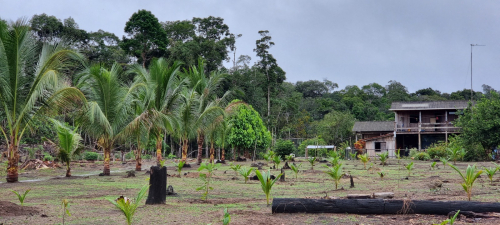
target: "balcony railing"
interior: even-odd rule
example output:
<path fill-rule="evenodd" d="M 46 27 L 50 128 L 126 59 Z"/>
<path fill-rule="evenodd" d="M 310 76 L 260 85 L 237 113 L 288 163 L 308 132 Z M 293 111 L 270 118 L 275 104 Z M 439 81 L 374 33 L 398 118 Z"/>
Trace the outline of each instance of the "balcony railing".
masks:
<path fill-rule="evenodd" d="M 409 126 L 405 125 L 397 124 L 395 122 L 395 131 L 399 133 L 400 132 L 453 132 L 460 132 L 461 127 L 456 127 L 450 122 L 446 122 L 442 123 L 410 123 Z"/>

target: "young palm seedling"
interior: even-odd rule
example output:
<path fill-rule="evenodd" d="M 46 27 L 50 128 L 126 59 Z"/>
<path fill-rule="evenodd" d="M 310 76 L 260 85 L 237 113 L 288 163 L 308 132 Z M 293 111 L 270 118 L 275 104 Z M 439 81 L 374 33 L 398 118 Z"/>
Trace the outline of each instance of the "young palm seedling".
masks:
<path fill-rule="evenodd" d="M 453 225 L 454 223 L 454 222 L 459 214 L 460 210 L 458 210 L 453 217 L 450 218 L 443 221 L 439 224 L 435 224 L 438 225 L 446 225 L 448 224 Z"/>
<path fill-rule="evenodd" d="M 185 163 L 184 161 L 180 161 L 177 163 L 175 163 L 175 167 L 176 166 L 179 177 L 181 177 L 182 168 L 183 168 Z"/>
<path fill-rule="evenodd" d="M 471 200 L 472 190 L 473 185 L 475 181 L 483 171 L 481 170 L 480 170 L 476 172 L 476 168 L 475 165 L 473 166 L 468 165 L 465 175 L 461 173 L 461 172 L 458 168 L 451 164 L 448 165 L 459 173 L 463 180 L 463 183 L 461 183 L 462 186 L 467 195 L 469 201 Z"/>
<path fill-rule="evenodd" d="M 454 148 L 449 148 L 447 149 L 448 155 L 449 155 L 451 160 L 452 160 L 454 165 L 455 165 L 457 160 L 461 160 L 465 156 L 466 152 L 464 148 L 456 147 L 452 147 Z"/>
<path fill-rule="evenodd" d="M 274 159 L 272 159 L 276 169 L 279 169 L 279 165 L 281 162 L 281 157 L 278 155 L 276 155 L 272 158 Z"/>
<path fill-rule="evenodd" d="M 367 164 L 370 159 L 366 153 L 362 155 L 358 155 L 358 158 L 362 161 L 364 165 L 364 169 L 366 169 L 366 162 Z"/>
<path fill-rule="evenodd" d="M 63 213 L 62 218 L 63 220 L 62 224 L 64 225 L 65 221 L 65 215 L 71 216 L 70 212 L 69 211 L 69 201 L 67 199 L 63 199 L 62 202 Z"/>
<path fill-rule="evenodd" d="M 377 172 L 379 175 L 382 181 L 384 178 L 385 175 L 386 177 L 386 172 L 382 171 L 381 172 Z"/>
<path fill-rule="evenodd" d="M 213 162 L 211 163 L 203 162 L 205 163 L 201 163 L 199 169 L 198 167 L 198 171 L 206 170 L 207 172 L 207 174 L 203 173 L 200 173 L 200 179 L 204 182 L 203 186 L 199 187 L 196 189 L 197 191 L 205 189 L 203 190 L 205 191 L 204 194 L 202 196 L 202 200 L 207 200 L 208 198 L 208 196 L 209 190 L 213 190 L 213 187 L 210 186 L 211 177 L 212 177 L 214 170 L 218 168 L 220 165 Z"/>
<path fill-rule="evenodd" d="M 342 164 L 340 163 L 332 167 L 324 166 L 328 169 L 325 173 L 327 174 L 334 180 L 335 184 L 335 190 L 337 190 L 339 184 L 343 174 L 342 173 Z"/>
<path fill-rule="evenodd" d="M 308 161 L 311 165 L 311 170 L 314 170 L 314 166 L 316 159 L 316 157 L 310 157 L 307 159 Z"/>
<path fill-rule="evenodd" d="M 234 171 L 235 171 L 235 175 L 237 175 L 238 171 L 241 167 L 241 165 L 233 164 L 232 162 L 229 164 L 231 169 Z"/>
<path fill-rule="evenodd" d="M 30 192 L 31 189 L 29 189 L 25 191 L 24 194 L 21 194 L 13 190 L 11 190 L 18 198 L 21 204 L 21 206 L 23 206 L 26 195 Z"/>
<path fill-rule="evenodd" d="M 433 162 L 433 164 L 432 162 L 430 166 L 431 170 L 434 170 L 436 167 L 437 162 Z"/>
<path fill-rule="evenodd" d="M 440 158 L 440 160 L 443 164 L 443 168 L 446 168 L 444 167 L 448 164 L 448 160 L 445 158 Z"/>
<path fill-rule="evenodd" d="M 295 164 L 290 164 L 290 166 L 291 170 L 295 173 L 295 177 L 297 180 L 299 169 L 299 167 L 302 165 L 300 164 L 297 166 L 293 165 Z"/>
<path fill-rule="evenodd" d="M 488 170 L 488 168 L 484 168 L 485 172 L 486 170 L 487 175 L 490 180 L 490 184 L 492 185 L 493 183 L 492 178 L 493 180 L 493 177 L 498 170 L 498 168 L 491 168 L 491 166 Z"/>
<path fill-rule="evenodd" d="M 270 174 L 270 170 L 267 172 L 269 173 L 263 172 L 262 173 L 258 170 L 255 171 L 255 172 L 258 178 L 261 183 L 262 190 L 263 190 L 266 196 L 267 204 L 269 207 L 269 202 L 270 194 L 272 187 L 277 180 L 283 175 L 281 174 L 279 174 L 275 179 L 271 179 Z"/>
<path fill-rule="evenodd" d="M 331 166 L 335 166 L 340 163 L 340 156 L 336 156 L 328 158 L 328 161 L 333 165 Z"/>
<path fill-rule="evenodd" d="M 77 128 L 73 130 L 69 128 L 60 122 L 54 119 L 51 119 L 52 123 L 54 123 L 57 133 L 58 141 L 58 145 L 49 140 L 47 140 L 57 146 L 57 156 L 62 162 L 66 163 L 66 177 L 71 177 L 71 173 L 70 164 L 71 160 L 76 156 L 80 154 L 80 141 L 83 139 L 77 131 Z"/>
<path fill-rule="evenodd" d="M 355 152 L 351 153 L 349 153 L 349 154 L 351 158 L 351 159 L 355 160 L 356 158 L 357 153 Z"/>
<path fill-rule="evenodd" d="M 231 221 L 231 217 L 229 213 L 228 212 L 227 208 L 225 208 L 224 211 L 223 225 L 229 225 L 230 221 Z"/>
<path fill-rule="evenodd" d="M 286 155 L 285 158 L 286 161 L 289 162 L 293 161 L 294 160 L 294 156 L 292 155 Z"/>
<path fill-rule="evenodd" d="M 405 166 L 405 167 L 408 171 L 408 177 L 410 177 L 412 169 L 413 169 L 414 165 L 414 163 L 412 162 Z"/>
<path fill-rule="evenodd" d="M 133 202 L 128 198 L 121 196 L 117 199 L 113 201 L 114 200 L 108 200 L 115 206 L 122 211 L 126 218 L 127 222 L 128 225 L 130 225 L 132 222 L 133 217 L 139 205 L 140 201 L 144 198 L 149 187 L 149 185 L 146 185 L 142 187 L 137 196 Z"/>
<path fill-rule="evenodd" d="M 381 158 L 379 158 L 381 162 L 381 165 L 385 166 L 387 163 L 387 161 L 389 154 L 388 152 L 384 152 L 386 153 L 376 154 Z"/>
<path fill-rule="evenodd" d="M 243 167 L 241 167 L 238 171 L 245 179 L 245 184 L 246 184 L 249 178 L 249 177 L 253 170 L 253 168 Z"/>

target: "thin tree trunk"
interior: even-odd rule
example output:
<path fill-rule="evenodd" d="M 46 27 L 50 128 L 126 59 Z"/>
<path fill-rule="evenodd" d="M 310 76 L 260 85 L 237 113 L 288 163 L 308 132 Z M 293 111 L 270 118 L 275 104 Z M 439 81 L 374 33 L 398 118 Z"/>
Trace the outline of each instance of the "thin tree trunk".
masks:
<path fill-rule="evenodd" d="M 198 141 L 197 139 L 198 149 L 197 164 L 200 165 L 202 161 L 202 157 L 203 151 L 202 151 L 203 149 L 204 137 L 203 133 L 199 132 L 198 133 Z"/>
<path fill-rule="evenodd" d="M 187 158 L 188 145 L 188 141 L 186 138 L 184 141 L 183 139 L 182 152 L 182 161 L 185 162 L 186 162 Z"/>
<path fill-rule="evenodd" d="M 67 166 L 66 177 L 71 177 L 71 175 L 70 162 L 66 162 Z"/>
<path fill-rule="evenodd" d="M 136 169 L 134 170 L 138 171 L 141 171 L 142 169 L 142 158 L 141 156 L 142 152 L 140 146 L 140 138 L 138 138 L 137 144 L 137 148 L 135 156 L 136 162 Z"/>
<path fill-rule="evenodd" d="M 214 155 L 215 151 L 213 146 L 213 142 L 211 142 L 210 155 L 210 163 L 213 163 L 214 161 Z"/>
<path fill-rule="evenodd" d="M 7 182 L 10 183 L 17 182 L 18 180 L 18 166 L 19 156 L 18 151 L 17 140 L 15 140 L 15 136 L 13 133 L 10 139 L 8 150 L 8 161 L 7 178 Z"/>
<path fill-rule="evenodd" d="M 110 175 L 110 155 L 111 149 L 109 148 L 105 148 L 104 151 L 104 164 L 103 175 L 108 176 Z"/>
<path fill-rule="evenodd" d="M 225 159 L 225 152 L 224 147 L 222 147 L 221 156 L 221 161 L 223 161 L 224 163 Z"/>
<path fill-rule="evenodd" d="M 159 164 L 162 159 L 162 140 L 161 135 L 158 131 L 156 143 L 156 149 L 157 163 Z"/>

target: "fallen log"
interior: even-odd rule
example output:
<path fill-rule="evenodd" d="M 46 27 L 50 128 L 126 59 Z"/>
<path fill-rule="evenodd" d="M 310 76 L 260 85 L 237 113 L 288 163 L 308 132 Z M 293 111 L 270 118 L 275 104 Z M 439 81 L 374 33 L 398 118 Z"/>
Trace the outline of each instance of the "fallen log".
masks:
<path fill-rule="evenodd" d="M 274 198 L 272 205 L 272 213 L 341 213 L 364 214 L 420 214 L 447 215 L 452 211 L 460 210 L 463 211 L 472 211 L 477 213 L 500 212 L 500 203 L 492 202 L 458 201 L 441 201 L 419 200 L 403 200 L 381 199 L 310 199 L 288 198 Z"/>

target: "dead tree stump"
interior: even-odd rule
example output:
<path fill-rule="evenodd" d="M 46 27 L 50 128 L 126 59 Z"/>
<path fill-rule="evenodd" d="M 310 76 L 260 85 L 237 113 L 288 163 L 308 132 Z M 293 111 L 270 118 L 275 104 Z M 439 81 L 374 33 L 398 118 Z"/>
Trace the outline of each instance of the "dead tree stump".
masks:
<path fill-rule="evenodd" d="M 149 184 L 150 184 L 148 197 L 146 201 L 146 204 L 152 205 L 153 204 L 165 204 L 166 197 L 167 191 L 166 192 L 167 176 L 167 170 L 165 166 L 160 168 L 159 166 L 152 166 L 150 169 L 150 179 Z"/>
<path fill-rule="evenodd" d="M 282 167 L 281 171 L 281 175 L 282 174 L 280 178 L 281 183 L 282 182 L 285 182 L 285 171 Z"/>

